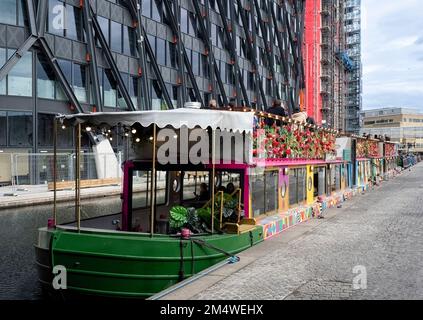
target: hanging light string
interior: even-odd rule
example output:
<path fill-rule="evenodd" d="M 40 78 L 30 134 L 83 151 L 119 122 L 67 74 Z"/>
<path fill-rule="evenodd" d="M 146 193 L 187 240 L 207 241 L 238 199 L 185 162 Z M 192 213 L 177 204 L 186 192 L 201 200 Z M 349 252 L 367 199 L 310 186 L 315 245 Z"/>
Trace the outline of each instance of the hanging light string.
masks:
<path fill-rule="evenodd" d="M 85 123 L 82 127 L 82 132 L 91 133 L 96 136 L 101 135 L 106 139 L 113 142 L 115 138 L 130 138 L 134 144 L 138 144 L 142 142 L 152 142 L 154 138 L 151 136 L 146 137 L 136 128 L 140 125 L 127 126 L 119 124 L 115 126 L 102 125 L 94 126 L 89 123 Z M 320 126 L 302 122 L 288 117 L 284 117 L 253 109 L 244 107 L 245 108 L 235 108 L 234 111 L 243 112 L 253 112 L 256 117 L 258 118 L 259 122 L 266 119 L 271 119 L 279 121 L 287 125 L 297 125 L 299 130 L 303 130 L 305 128 L 313 129 L 319 131 L 336 135 L 341 134 L 338 130 L 326 128 Z M 66 130 L 68 126 L 62 120 L 61 126 L 63 130 Z M 177 139 L 179 137 L 176 136 L 173 138 Z M 363 137 L 357 137 L 358 138 L 366 139 Z"/>

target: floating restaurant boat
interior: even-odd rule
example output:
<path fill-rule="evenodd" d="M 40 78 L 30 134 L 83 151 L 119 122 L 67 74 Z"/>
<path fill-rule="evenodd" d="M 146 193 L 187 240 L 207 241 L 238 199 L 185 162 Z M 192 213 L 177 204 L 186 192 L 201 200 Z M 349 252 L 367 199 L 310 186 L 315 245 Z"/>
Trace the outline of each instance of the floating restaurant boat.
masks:
<path fill-rule="evenodd" d="M 59 116 L 55 125 L 74 126 L 76 134 L 75 222 L 59 224 L 60 215 L 55 205 L 49 226 L 39 230 L 39 240 L 35 247 L 39 279 L 43 286 L 51 289 L 54 267 L 64 266 L 67 273 L 67 289 L 61 293 L 83 294 L 92 296 L 130 298 L 146 298 L 212 266 L 226 259 L 231 262 L 237 262 L 236 254 L 296 224 L 321 214 L 323 210 L 348 198 L 359 188 L 365 189 L 378 177 L 385 177 L 394 171 L 397 152 L 394 144 L 351 136 L 341 137 L 336 131 L 248 109 L 235 111 L 199 110 L 185 108 L 166 111 L 151 111 L 85 114 Z M 85 130 L 97 138 L 116 128 L 128 142 L 127 159 L 123 164 L 122 211 L 116 214 L 81 220 L 79 160 L 81 133 Z"/>

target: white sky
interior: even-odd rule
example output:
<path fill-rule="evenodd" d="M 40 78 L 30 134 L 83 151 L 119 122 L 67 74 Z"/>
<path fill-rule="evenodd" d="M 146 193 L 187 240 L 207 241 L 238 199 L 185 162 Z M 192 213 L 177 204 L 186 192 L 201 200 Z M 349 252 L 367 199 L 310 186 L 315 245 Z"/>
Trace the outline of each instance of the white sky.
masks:
<path fill-rule="evenodd" d="M 386 107 L 406 107 L 419 109 L 423 112 L 423 0 L 362 0 L 362 38 L 363 86 L 363 109 Z"/>

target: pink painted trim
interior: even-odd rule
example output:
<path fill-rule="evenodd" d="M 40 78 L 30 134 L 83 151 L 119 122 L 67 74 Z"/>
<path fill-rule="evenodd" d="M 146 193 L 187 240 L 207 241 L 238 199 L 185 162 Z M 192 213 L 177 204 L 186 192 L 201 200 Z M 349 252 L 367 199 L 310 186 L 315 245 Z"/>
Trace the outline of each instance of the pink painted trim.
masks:
<path fill-rule="evenodd" d="M 250 166 L 247 164 L 238 164 L 234 163 L 232 164 L 215 164 L 215 169 L 220 170 L 244 170 Z M 212 169 L 212 164 L 205 165 L 207 169 Z"/>
<path fill-rule="evenodd" d="M 124 165 L 124 171 L 123 192 L 122 213 L 122 231 L 129 231 L 128 229 L 129 223 L 128 218 L 129 220 L 129 198 L 131 195 L 129 189 L 129 183 L 131 178 L 129 173 L 131 169 L 135 167 L 134 163 L 131 161 L 127 161 Z"/>
<path fill-rule="evenodd" d="M 323 160 L 313 160 L 297 159 L 299 160 L 293 159 L 273 159 L 275 160 L 270 159 L 262 160 L 258 159 L 254 159 L 254 163 L 257 165 L 274 166 L 287 166 L 308 165 L 315 165 L 324 164 L 328 163 Z"/>

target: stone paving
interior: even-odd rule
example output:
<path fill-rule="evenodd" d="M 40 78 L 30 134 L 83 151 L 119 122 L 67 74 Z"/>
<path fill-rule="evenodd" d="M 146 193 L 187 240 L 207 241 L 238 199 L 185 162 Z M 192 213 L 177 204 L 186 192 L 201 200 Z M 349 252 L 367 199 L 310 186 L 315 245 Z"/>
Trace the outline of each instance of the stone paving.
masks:
<path fill-rule="evenodd" d="M 342 209 L 330 209 L 323 220 L 309 222 L 294 228 L 302 228 L 308 230 L 300 236 L 290 241 L 286 239 L 288 233 L 283 233 L 265 242 L 259 251 L 263 251 L 260 257 L 245 265 L 240 270 L 215 278 L 219 281 L 211 281 L 208 288 L 196 293 L 190 299 L 240 299 L 244 300 L 259 299 L 295 299 L 329 299 L 423 299 L 423 163 L 393 180 L 386 182 L 379 187 L 344 204 Z M 358 289 L 353 287 L 354 279 L 360 275 L 364 275 L 363 270 L 367 272 L 367 289 Z M 357 273 L 352 272 L 358 265 L 361 270 Z M 361 280 L 359 284 L 366 285 Z"/>

